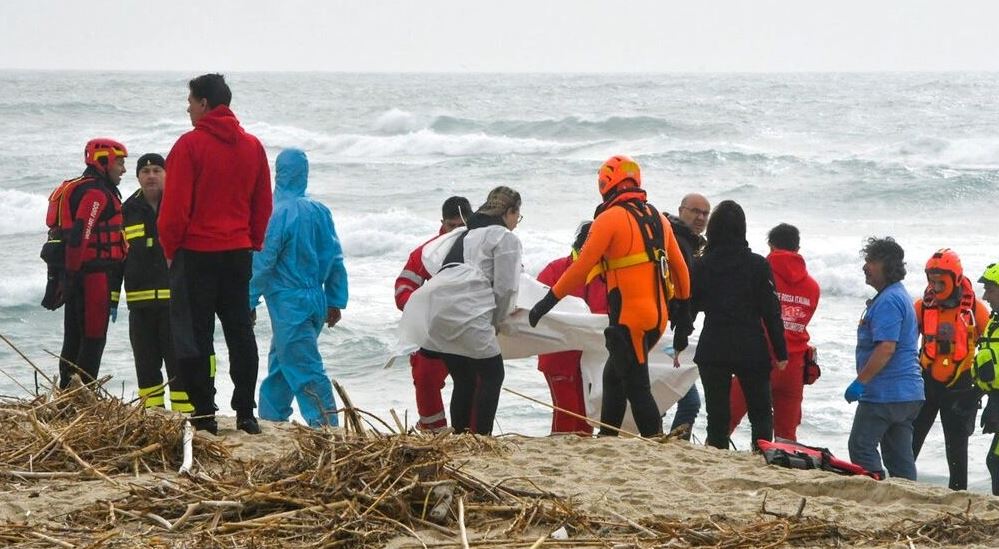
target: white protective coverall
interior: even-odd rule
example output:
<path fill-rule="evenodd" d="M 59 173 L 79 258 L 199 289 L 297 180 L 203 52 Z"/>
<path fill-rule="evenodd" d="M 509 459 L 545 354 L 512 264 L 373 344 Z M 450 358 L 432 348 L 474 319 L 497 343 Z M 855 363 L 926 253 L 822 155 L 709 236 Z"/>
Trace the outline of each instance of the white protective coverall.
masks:
<path fill-rule="evenodd" d="M 434 276 L 412 294 L 403 312 L 400 328 L 404 333 L 403 339 L 427 350 L 479 359 L 489 358 L 501 354 L 501 348 L 497 337 L 498 327 L 515 309 L 522 270 L 521 260 L 522 250 L 520 240 L 503 226 L 491 225 L 471 230 L 464 238 L 464 262 L 459 264 L 442 265 L 444 259 L 458 237 L 465 234 L 466 230 L 456 230 L 433 241 L 424 248 L 424 266 Z"/>

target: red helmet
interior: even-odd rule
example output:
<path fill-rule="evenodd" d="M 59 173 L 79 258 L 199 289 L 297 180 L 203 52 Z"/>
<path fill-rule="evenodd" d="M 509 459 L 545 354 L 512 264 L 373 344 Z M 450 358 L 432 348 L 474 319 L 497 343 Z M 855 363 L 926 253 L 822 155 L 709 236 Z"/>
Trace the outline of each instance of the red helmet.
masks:
<path fill-rule="evenodd" d="M 639 165 L 634 160 L 627 156 L 622 155 L 618 155 L 610 158 L 601 166 L 598 172 L 598 187 L 601 195 L 605 196 L 612 191 L 620 186 L 627 181 L 632 181 L 634 187 L 641 187 L 641 177 Z"/>
<path fill-rule="evenodd" d="M 119 157 L 123 158 L 128 156 L 126 147 L 119 142 L 108 138 L 96 138 L 87 142 L 85 149 L 85 164 L 93 167 L 102 173 L 107 173 L 107 167 L 115 163 Z"/>

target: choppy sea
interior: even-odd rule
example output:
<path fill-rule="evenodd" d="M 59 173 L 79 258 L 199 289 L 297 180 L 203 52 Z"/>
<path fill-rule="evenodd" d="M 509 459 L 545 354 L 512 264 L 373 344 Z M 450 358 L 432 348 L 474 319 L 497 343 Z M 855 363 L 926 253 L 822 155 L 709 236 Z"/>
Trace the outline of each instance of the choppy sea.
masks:
<path fill-rule="evenodd" d="M 390 408 L 416 421 L 410 372 L 402 367 L 383 369 L 400 316 L 393 303 L 393 282 L 411 250 L 437 231 L 440 203 L 451 194 L 465 195 L 477 206 L 491 187 L 502 183 L 522 192 L 524 221 L 517 230 L 525 248 L 524 269 L 535 274 L 550 260 L 567 253 L 574 227 L 598 202 L 594 173 L 606 156 L 623 153 L 638 159 L 652 203 L 673 212 L 684 194 L 697 191 L 715 203 L 734 198 L 747 210 L 750 246 L 764 253 L 766 230 L 782 221 L 801 228 L 803 254 L 823 293 L 809 330 L 820 354 L 824 377 L 806 390 L 800 439 L 844 456 L 854 409 L 840 395 L 855 373 L 853 354 L 857 319 L 873 290 L 864 284 L 859 251 L 868 235 L 892 235 L 905 247 L 910 273 L 905 282 L 913 297 L 923 292 L 922 264 L 936 248 L 953 247 L 974 279 L 988 263 L 999 260 L 990 207 L 999 199 L 999 108 L 999 74 L 505 75 L 242 73 L 227 76 L 233 90 L 233 108 L 246 128 L 262 140 L 272 161 L 283 147 L 304 147 L 311 161 L 310 193 L 331 207 L 346 254 L 351 296 L 341 324 L 320 339 L 329 374 L 345 386 L 357 406 L 388 419 Z M 93 136 L 110 136 L 125 142 L 133 159 L 146 152 L 166 154 L 177 137 L 191 127 L 185 111 L 188 73 L 0 72 L 0 331 L 50 373 L 58 368 L 44 350 L 59 352 L 63 316 L 40 308 L 46 270 L 37 255 L 44 238 L 46 197 L 56 184 L 82 171 L 82 145 Z M 102 371 L 115 376 L 109 387 L 128 398 L 136 392 L 125 312 L 111 328 Z M 500 402 L 497 431 L 541 436 L 549 432 L 548 410 L 504 392 Z M 0 395 L 17 397 L 35 389 L 31 368 L 5 346 L 0 351 Z M 547 386 L 532 359 L 507 363 L 506 386 L 547 401 Z M 917 463 L 921 481 L 946 484 L 947 470 L 939 425 L 932 431 Z M 972 491 L 990 490 L 984 461 L 990 436 L 975 434 L 971 441 L 969 476 Z M 215 347 L 220 351 L 219 402 L 225 413 L 231 390 L 220 329 Z M 263 376 L 271 331 L 265 314 L 257 327 Z M 121 188 L 126 195 L 137 187 L 132 162 Z M 738 447 L 749 447 L 745 425 L 733 437 Z M 703 410 L 694 434 L 704 439 Z"/>

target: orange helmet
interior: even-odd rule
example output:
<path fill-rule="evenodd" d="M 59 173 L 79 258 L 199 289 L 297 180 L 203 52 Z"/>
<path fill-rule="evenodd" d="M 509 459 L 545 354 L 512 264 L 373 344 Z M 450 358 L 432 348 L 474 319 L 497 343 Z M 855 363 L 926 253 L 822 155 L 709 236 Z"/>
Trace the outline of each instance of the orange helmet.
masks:
<path fill-rule="evenodd" d="M 933 254 L 926 264 L 925 271 L 927 275 L 950 275 L 943 278 L 944 286 L 944 290 L 937 293 L 939 299 L 946 299 L 953 295 L 954 290 L 963 276 L 963 270 L 959 256 L 952 250 L 948 248 L 943 248 Z"/>
<path fill-rule="evenodd" d="M 598 171 L 598 187 L 601 195 L 606 196 L 612 191 L 621 186 L 625 182 L 631 180 L 635 187 L 641 187 L 641 177 L 639 165 L 634 160 L 627 156 L 621 155 L 616 155 L 605 161 Z"/>
<path fill-rule="evenodd" d="M 942 274 L 944 273 L 951 274 L 955 280 L 960 279 L 963 275 L 963 270 L 959 256 L 952 250 L 947 248 L 937 250 L 926 263 L 925 271 L 929 274 Z"/>
<path fill-rule="evenodd" d="M 93 167 L 102 173 L 107 173 L 107 167 L 113 165 L 120 156 L 122 158 L 127 157 L 127 150 L 125 146 L 119 142 L 108 138 L 96 138 L 87 142 L 85 149 L 85 164 Z"/>

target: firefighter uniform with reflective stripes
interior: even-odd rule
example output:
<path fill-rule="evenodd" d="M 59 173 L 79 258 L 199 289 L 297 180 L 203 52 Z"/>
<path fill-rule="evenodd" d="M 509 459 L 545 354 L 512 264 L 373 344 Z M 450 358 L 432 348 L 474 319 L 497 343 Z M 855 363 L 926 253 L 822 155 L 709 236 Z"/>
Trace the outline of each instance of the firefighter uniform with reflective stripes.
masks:
<path fill-rule="evenodd" d="M 988 395 L 988 404 L 985 408 L 982 419 L 983 433 L 993 433 L 993 437 L 986 459 L 986 464 L 991 477 L 993 495 L 999 496 L 999 311 L 992 311 L 989 321 L 984 331 L 978 340 L 976 352 L 971 368 L 972 377 L 978 387 Z M 990 277 L 987 282 L 995 284 Z"/>
<path fill-rule="evenodd" d="M 194 412 L 177 369 L 171 336 L 169 311 L 170 297 L 168 269 L 157 231 L 157 210 L 145 199 L 141 188 L 123 204 L 124 233 L 129 246 L 129 253 L 122 269 L 112 284 L 112 307 L 116 307 L 119 300 L 119 289 L 124 281 L 125 298 L 129 311 L 129 334 L 135 360 L 139 394 L 147 408 L 165 407 L 167 388 L 172 410 L 187 413 Z M 168 380 L 163 379 L 161 367 L 165 362 Z"/>

